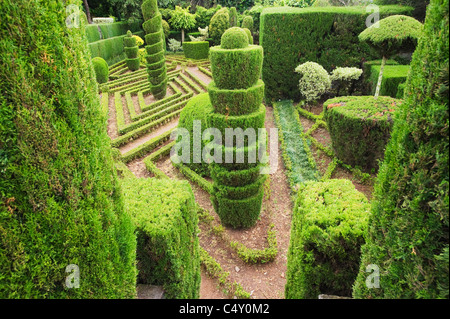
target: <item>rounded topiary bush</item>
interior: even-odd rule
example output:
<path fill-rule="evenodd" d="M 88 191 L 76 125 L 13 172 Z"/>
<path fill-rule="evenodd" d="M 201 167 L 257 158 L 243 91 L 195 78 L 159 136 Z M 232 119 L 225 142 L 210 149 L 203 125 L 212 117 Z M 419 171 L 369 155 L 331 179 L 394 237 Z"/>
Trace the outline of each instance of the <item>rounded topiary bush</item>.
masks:
<path fill-rule="evenodd" d="M 248 15 L 244 17 L 242 22 L 241 27 L 245 29 L 246 28 L 250 30 L 252 33 L 253 29 L 253 17 Z"/>
<path fill-rule="evenodd" d="M 190 99 L 181 112 L 179 117 L 178 128 L 183 128 L 188 130 L 190 137 L 189 141 L 190 157 L 189 163 L 184 163 L 191 169 L 203 176 L 209 176 L 208 163 L 205 163 L 202 158 L 202 151 L 207 142 L 208 141 L 201 140 L 200 148 L 194 148 L 194 138 L 201 138 L 203 131 L 208 128 L 206 117 L 213 111 L 213 109 L 207 93 L 202 93 Z M 200 132 L 200 136 L 194 136 L 194 125 L 198 122 L 201 126 L 195 128 Z M 180 138 L 177 142 L 182 142 Z"/>
<path fill-rule="evenodd" d="M 196 41 L 190 42 L 186 41 L 182 43 L 183 49 L 183 51 L 186 58 L 197 59 L 208 59 L 209 53 L 209 42 L 207 41 Z"/>
<path fill-rule="evenodd" d="M 228 8 L 224 7 L 224 8 L 219 9 L 213 16 L 210 21 L 209 28 L 209 35 L 212 39 L 214 44 L 220 44 L 220 41 L 223 33 L 230 27 L 229 18 L 229 13 Z"/>
<path fill-rule="evenodd" d="M 302 95 L 306 102 L 310 102 L 317 101 L 318 98 L 329 90 L 331 86 L 331 82 L 330 77 L 328 73 L 322 66 L 317 63 L 313 62 L 306 62 L 301 64 L 295 68 L 295 72 L 299 73 L 301 77 L 299 81 L 299 88 Z"/>
<path fill-rule="evenodd" d="M 221 38 L 221 48 L 226 49 L 238 49 L 245 48 L 247 47 L 249 43 L 247 33 L 241 28 L 237 27 L 233 27 L 228 29 L 227 29 L 223 34 Z"/>
<path fill-rule="evenodd" d="M 248 42 L 249 44 L 253 44 L 253 37 L 251 31 L 247 28 L 242 28 L 246 33 L 248 38 Z"/>
<path fill-rule="evenodd" d="M 96 57 L 92 59 L 92 63 L 94 68 L 95 73 L 97 82 L 100 84 L 105 83 L 108 81 L 109 72 L 109 68 L 107 63 L 103 58 L 99 57 Z"/>
<path fill-rule="evenodd" d="M 394 98 L 381 96 L 377 99 L 371 96 L 347 96 L 345 97 L 339 97 L 328 100 L 324 103 L 324 119 L 326 120 L 332 141 L 332 146 L 337 157 L 345 163 L 353 166 L 357 166 L 361 167 L 365 170 L 378 169 L 378 161 L 383 159 L 385 147 L 390 137 L 390 133 L 393 125 L 393 112 L 403 101 Z"/>
<path fill-rule="evenodd" d="M 210 59 L 211 63 L 212 77 L 217 86 L 222 89 L 245 89 L 250 87 L 257 83 L 260 78 L 263 59 L 263 50 L 261 46 L 250 45 L 242 49 L 224 49 L 219 46 L 211 47 L 210 50 Z"/>

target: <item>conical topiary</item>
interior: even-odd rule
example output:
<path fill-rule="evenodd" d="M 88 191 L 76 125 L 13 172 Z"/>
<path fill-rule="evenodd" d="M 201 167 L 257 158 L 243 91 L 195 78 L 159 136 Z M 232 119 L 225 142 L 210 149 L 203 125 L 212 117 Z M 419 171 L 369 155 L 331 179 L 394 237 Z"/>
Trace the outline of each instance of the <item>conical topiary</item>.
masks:
<path fill-rule="evenodd" d="M 264 84 L 260 79 L 263 55 L 262 47 L 248 44 L 248 38 L 246 32 L 238 27 L 233 27 L 224 32 L 221 38 L 221 46 L 212 47 L 210 53 L 213 80 L 207 88 L 214 111 L 207 115 L 208 127 L 218 129 L 222 135 L 222 144 L 218 147 L 222 152 L 222 163 L 210 163 L 210 173 L 214 182 L 211 200 L 223 224 L 236 228 L 253 226 L 259 218 L 264 191 L 263 186 L 266 176 L 260 174 L 261 164 L 258 160 L 260 150 L 265 149 L 266 140 L 252 140 L 246 130 L 253 131 L 258 137 L 258 128 L 264 128 L 265 108 L 262 102 L 264 91 Z M 230 145 L 230 139 L 226 138 L 232 128 L 235 141 Z M 244 141 L 243 145 L 237 141 Z M 227 160 L 232 156 L 232 161 Z"/>
<path fill-rule="evenodd" d="M 164 43 L 165 39 L 162 27 L 162 17 L 157 5 L 157 0 L 145 0 L 141 7 L 143 15 L 145 21 L 142 26 L 146 34 L 145 39 L 146 46 L 145 47 L 147 55 L 146 54 L 147 68 L 149 77 L 148 78 L 150 82 L 150 90 L 153 96 L 157 99 L 161 99 L 166 95 L 167 83 L 167 78 L 164 52 Z"/>
<path fill-rule="evenodd" d="M 138 48 L 137 44 L 136 39 L 132 34 L 130 30 L 129 31 L 128 29 L 127 34 L 124 38 L 124 48 L 126 56 L 127 56 L 126 61 L 127 66 L 129 70 L 134 71 L 139 69 L 140 65 L 140 59 L 138 55 L 139 48 Z"/>

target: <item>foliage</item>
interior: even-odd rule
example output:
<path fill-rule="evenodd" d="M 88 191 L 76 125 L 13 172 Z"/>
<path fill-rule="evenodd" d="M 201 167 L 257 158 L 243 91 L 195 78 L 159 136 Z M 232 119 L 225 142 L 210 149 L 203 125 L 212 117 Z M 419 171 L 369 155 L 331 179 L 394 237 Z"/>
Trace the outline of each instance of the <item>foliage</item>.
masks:
<path fill-rule="evenodd" d="M 133 36 L 136 40 L 136 45 L 139 47 L 143 45 L 144 44 L 144 40 L 139 36 L 137 35 L 133 35 Z"/>
<path fill-rule="evenodd" d="M 327 294 L 343 296 L 351 296 L 352 284 L 358 272 L 361 245 L 364 244 L 364 236 L 367 225 L 370 205 L 364 195 L 357 191 L 350 180 L 342 179 L 332 179 L 322 182 L 307 181 L 300 187 L 294 207 L 287 266 L 287 281 L 285 289 L 285 298 L 290 299 L 316 299 L 319 294 Z"/>
<path fill-rule="evenodd" d="M 229 26 L 232 27 L 237 27 L 238 25 L 238 21 L 237 12 L 235 7 L 231 7 L 230 9 L 229 7 Z"/>
<path fill-rule="evenodd" d="M 400 84 L 405 82 L 410 69 L 410 65 L 386 65 L 384 68 L 382 81 L 381 84 L 380 95 L 387 96 L 396 97 Z M 380 70 L 380 65 L 372 65 L 370 69 L 370 75 L 367 80 L 370 92 L 370 94 L 374 94 Z"/>
<path fill-rule="evenodd" d="M 224 32 L 221 38 L 221 48 L 226 49 L 240 49 L 248 47 L 248 37 L 244 30 L 242 28 L 236 27 L 231 27 Z"/>
<path fill-rule="evenodd" d="M 168 39 L 169 34 L 170 30 L 170 26 L 168 22 L 166 20 L 162 20 L 162 27 L 165 39 Z"/>
<path fill-rule="evenodd" d="M 449 115 L 448 95 L 441 95 L 436 92 L 442 83 L 442 71 L 448 70 L 449 56 L 449 0 L 430 0 L 424 26 L 424 32 L 413 55 L 410 72 L 407 79 L 404 98 L 404 102 L 395 115 L 395 123 L 375 185 L 366 244 L 362 250 L 360 271 L 354 286 L 353 294 L 355 298 L 436 298 L 449 293 L 441 290 L 443 280 L 448 280 L 448 265 L 446 271 L 442 261 L 435 257 L 448 250 L 449 234 Z M 368 264 L 380 265 L 380 289 L 368 289 L 365 284 L 367 274 L 365 270 Z"/>
<path fill-rule="evenodd" d="M 124 178 L 121 182 L 125 198 L 125 208 L 129 213 L 136 227 L 137 239 L 138 283 L 156 285 L 163 285 L 166 297 L 174 299 L 193 299 L 199 297 L 200 283 L 200 263 L 198 234 L 198 219 L 193 192 L 188 182 L 163 179 Z"/>
<path fill-rule="evenodd" d="M 92 64 L 94 68 L 96 79 L 99 84 L 105 83 L 108 81 L 108 77 L 109 73 L 108 65 L 105 60 L 99 57 L 96 57 L 92 59 Z"/>
<path fill-rule="evenodd" d="M 169 50 L 173 51 L 174 52 L 181 51 L 182 49 L 182 47 L 181 42 L 176 40 L 177 39 L 171 38 L 168 41 Z"/>
<path fill-rule="evenodd" d="M 242 22 L 241 28 L 246 28 L 249 29 L 252 33 L 253 27 L 253 20 L 252 16 L 249 15 L 245 16 Z"/>
<path fill-rule="evenodd" d="M 70 4 L 80 5 L 78 1 L 37 0 L 21 1 L 6 0 L 0 2 L 1 19 L 0 24 L 0 80 L 2 88 L 0 101 L 0 298 L 30 299 L 131 298 L 136 297 L 135 238 L 133 225 L 123 206 L 123 198 L 114 167 L 110 143 L 106 128 L 106 118 L 100 105 L 97 85 L 86 38 L 84 21 L 80 20 L 80 28 L 66 28 L 66 6 Z M 80 268 L 79 288 L 68 289 L 66 281 L 76 284 L 70 277 L 74 272 L 67 268 L 72 263 Z"/>
<path fill-rule="evenodd" d="M 195 26 L 195 15 L 190 13 L 188 8 L 184 9 L 179 6 L 175 6 L 175 10 L 173 10 L 171 14 L 171 18 L 169 22 L 172 27 L 177 30 L 189 30 L 194 28 Z"/>
<path fill-rule="evenodd" d="M 208 29 L 209 31 L 209 29 L 208 25 L 207 27 L 203 29 L 199 27 L 198 29 L 200 34 L 200 36 L 199 37 L 195 37 L 191 35 L 189 35 L 189 37 L 192 42 L 205 41 L 206 41 L 209 36 Z"/>
<path fill-rule="evenodd" d="M 229 22 L 229 13 L 228 8 L 225 7 L 217 11 L 213 16 L 210 21 L 209 28 L 210 37 L 212 38 L 213 42 L 215 45 L 219 45 L 223 33 L 230 27 Z"/>
<path fill-rule="evenodd" d="M 139 69 L 140 65 L 140 59 L 138 55 L 139 48 L 137 44 L 137 39 L 132 35 L 131 31 L 128 31 L 126 36 L 124 38 L 124 42 L 125 48 L 124 48 L 127 58 L 126 57 L 126 62 L 127 66 L 130 71 L 135 71 Z M 143 42 L 141 38 L 142 44 Z"/>
<path fill-rule="evenodd" d="M 305 99 L 307 103 L 314 102 L 321 96 L 327 92 L 331 87 L 331 82 L 330 77 L 327 71 L 320 65 L 314 62 L 306 62 L 295 67 L 295 72 L 299 73 L 301 77 L 299 81 L 299 88 L 302 95 Z"/>
<path fill-rule="evenodd" d="M 338 66 L 343 67 L 359 67 L 364 60 L 370 60 L 377 56 L 367 44 L 361 44 L 356 35 L 365 29 L 365 19 L 370 14 L 360 7 L 323 7 L 297 8 L 282 7 L 278 8 L 266 8 L 261 15 L 260 38 L 259 40 L 264 49 L 265 59 L 262 74 L 266 87 L 266 102 L 285 98 L 300 99 L 300 93 L 296 88 L 300 75 L 294 72 L 295 66 L 310 61 L 318 63 L 329 72 Z M 396 6 L 381 6 L 380 11 L 381 18 L 394 14 L 408 14 L 412 8 Z"/>
<path fill-rule="evenodd" d="M 345 95 L 351 95 L 353 92 L 354 86 L 357 80 L 361 77 L 363 70 L 359 68 L 351 67 L 338 67 L 334 69 L 330 75 L 330 78 L 332 87 L 335 91 L 337 96 L 341 95 L 341 90 L 344 89 L 347 94 Z"/>
<path fill-rule="evenodd" d="M 182 44 L 185 57 L 188 58 L 197 60 L 200 59 L 208 59 L 209 53 L 209 42 L 207 41 L 194 41 L 192 42 L 185 42 Z"/>
<path fill-rule="evenodd" d="M 196 16 L 196 26 L 200 28 L 204 28 L 210 25 L 210 21 L 213 16 L 221 7 L 220 5 L 207 9 L 204 7 L 197 5 L 195 14 Z"/>

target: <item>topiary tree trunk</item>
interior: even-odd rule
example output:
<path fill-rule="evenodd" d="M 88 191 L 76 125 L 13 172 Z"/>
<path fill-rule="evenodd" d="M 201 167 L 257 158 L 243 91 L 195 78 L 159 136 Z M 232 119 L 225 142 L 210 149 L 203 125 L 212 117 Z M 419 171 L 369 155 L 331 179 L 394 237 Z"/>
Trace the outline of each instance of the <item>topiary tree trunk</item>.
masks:
<path fill-rule="evenodd" d="M 403 103 L 395 116 L 395 123 L 375 185 L 368 233 L 366 243 L 363 247 L 360 271 L 354 286 L 354 298 L 448 298 L 449 193 L 449 121 L 448 78 L 449 56 L 449 0 L 431 0 L 424 25 L 424 34 L 419 40 L 417 48 L 413 55 L 410 72 L 407 81 Z M 379 288 L 371 287 L 376 283 L 374 269 L 378 268 Z M 441 76 L 446 74 L 446 80 Z"/>
<path fill-rule="evenodd" d="M 69 28 L 66 24 L 66 8 L 69 4 L 80 5 L 79 1 L 46 0 L 0 0 L 1 21 L 0 36 L 0 80 L 2 87 L 0 100 L 0 298 L 128 298 L 136 296 L 136 277 L 135 260 L 136 240 L 132 223 L 123 206 L 123 198 L 114 167 L 109 137 L 106 132 L 106 118 L 100 107 L 97 85 L 86 38 L 84 21 L 80 19 L 80 27 Z"/>
<path fill-rule="evenodd" d="M 162 17 L 157 5 L 157 0 L 145 0 L 142 5 L 142 11 L 145 22 L 142 24 L 143 28 L 146 33 L 145 39 L 146 47 L 145 45 L 146 53 L 147 69 L 149 76 L 148 78 L 150 83 L 150 90 L 155 99 L 161 99 L 165 97 L 167 89 L 167 74 L 164 53 L 165 55 L 164 44 L 165 39 L 162 27 Z"/>

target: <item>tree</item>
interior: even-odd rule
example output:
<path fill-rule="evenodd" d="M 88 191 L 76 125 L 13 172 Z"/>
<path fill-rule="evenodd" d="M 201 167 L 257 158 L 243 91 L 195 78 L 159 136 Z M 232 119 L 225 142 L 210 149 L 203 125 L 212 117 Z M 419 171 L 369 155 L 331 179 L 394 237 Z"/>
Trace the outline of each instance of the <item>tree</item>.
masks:
<path fill-rule="evenodd" d="M 190 13 L 189 10 L 189 6 L 185 9 L 181 8 L 180 6 L 176 6 L 174 11 L 172 12 L 172 16 L 169 22 L 174 28 L 182 31 L 182 35 L 181 42 L 184 42 L 184 32 L 185 30 L 189 30 L 195 27 L 195 15 Z"/>
<path fill-rule="evenodd" d="M 423 25 L 415 19 L 404 15 L 395 15 L 382 19 L 366 29 L 358 36 L 360 41 L 366 42 L 377 50 L 382 56 L 382 60 L 375 94 L 375 98 L 378 97 L 381 85 L 384 67 L 387 59 L 393 55 L 405 50 L 413 50 L 417 43 L 418 38 L 422 35 Z"/>
<path fill-rule="evenodd" d="M 83 0 L 84 5 L 86 12 L 87 20 L 90 25 L 92 23 L 92 19 L 90 14 L 89 5 L 87 1 L 88 0 Z"/>

